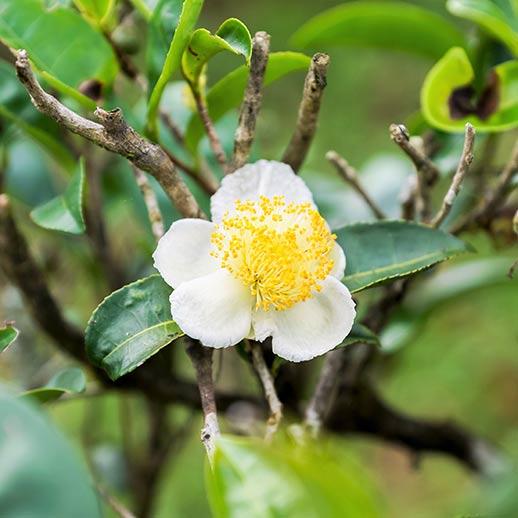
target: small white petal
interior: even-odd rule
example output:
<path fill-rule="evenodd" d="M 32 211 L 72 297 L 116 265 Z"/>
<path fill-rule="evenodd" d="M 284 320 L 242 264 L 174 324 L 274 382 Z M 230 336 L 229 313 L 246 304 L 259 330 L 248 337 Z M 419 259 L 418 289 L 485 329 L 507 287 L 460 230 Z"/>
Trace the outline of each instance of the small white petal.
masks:
<path fill-rule="evenodd" d="M 312 194 L 302 179 L 294 173 L 289 165 L 275 161 L 261 160 L 253 164 L 247 164 L 222 180 L 221 186 L 211 199 L 211 211 L 213 222 L 219 223 L 226 211 L 233 211 L 236 199 L 257 201 L 260 196 L 272 197 L 276 195 L 284 195 L 288 202 L 313 202 Z"/>
<path fill-rule="evenodd" d="M 275 331 L 276 327 L 275 318 L 274 319 L 275 314 L 274 310 L 265 311 L 261 309 L 259 309 L 252 312 L 252 325 L 253 327 L 252 338 L 261 342 L 272 335 Z"/>
<path fill-rule="evenodd" d="M 155 267 L 163 278 L 171 287 L 176 288 L 183 283 L 216 271 L 219 267 L 217 261 L 209 254 L 211 246 L 210 237 L 215 228 L 213 223 L 199 219 L 181 219 L 173 223 L 170 228 L 159 241 L 153 256 Z"/>
<path fill-rule="evenodd" d="M 170 298 L 172 318 L 188 336 L 200 340 L 203 345 L 218 348 L 234 345 L 244 338 L 249 334 L 251 326 L 251 317 L 253 298 L 248 287 L 233 277 L 227 270 L 221 269 L 215 272 L 188 282 L 182 283 L 172 294 Z"/>
<path fill-rule="evenodd" d="M 275 322 L 275 328 L 272 332 L 272 347 L 275 354 L 290 361 L 296 362 L 308 360 L 327 352 L 341 343 L 349 333 L 352 327 L 356 313 L 355 304 L 347 288 L 334 277 L 328 276 L 322 283 L 322 290 L 306 301 L 295 305 L 287 310 L 273 312 L 273 318 Z"/>
<path fill-rule="evenodd" d="M 346 264 L 346 258 L 343 250 L 339 244 L 335 242 L 330 254 L 330 258 L 334 261 L 334 264 L 330 274 L 340 280 L 344 277 L 345 268 Z"/>

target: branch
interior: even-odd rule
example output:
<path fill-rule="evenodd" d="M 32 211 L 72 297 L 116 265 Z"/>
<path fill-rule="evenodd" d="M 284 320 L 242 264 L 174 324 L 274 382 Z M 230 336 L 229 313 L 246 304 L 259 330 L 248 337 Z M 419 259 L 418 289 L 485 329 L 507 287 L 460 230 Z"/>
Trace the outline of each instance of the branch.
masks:
<path fill-rule="evenodd" d="M 203 346 L 195 340 L 187 339 L 186 350 L 196 371 L 196 375 L 201 401 L 201 405 L 204 416 L 204 425 L 201 432 L 201 439 L 205 447 L 209 461 L 212 464 L 216 446 L 216 441 L 220 434 L 217 415 L 215 395 L 212 373 L 212 363 L 213 349 Z"/>
<path fill-rule="evenodd" d="M 451 422 L 419 419 L 401 413 L 383 402 L 370 386 L 363 384 L 355 387 L 342 386 L 342 391 L 334 408 L 326 423 L 330 430 L 337 432 L 352 432 L 366 434 L 404 446 L 417 454 L 428 452 L 447 454 L 457 459 L 472 470 L 484 475 L 493 475 L 506 467 L 506 461 L 498 450 L 486 441 L 474 436 L 463 428 Z"/>
<path fill-rule="evenodd" d="M 263 389 L 264 395 L 269 407 L 270 412 L 270 416 L 267 423 L 265 438 L 267 442 L 271 441 L 277 430 L 282 419 L 282 404 L 278 397 L 273 378 L 271 373 L 264 359 L 261 343 L 253 340 L 245 340 L 246 347 L 251 354 L 253 367 L 260 380 Z"/>
<path fill-rule="evenodd" d="M 82 333 L 72 326 L 63 318 L 62 314 L 48 288 L 42 272 L 30 254 L 27 242 L 19 231 L 14 221 L 8 196 L 0 193 L 0 266 L 10 281 L 19 288 L 23 295 L 26 306 L 34 319 L 45 333 L 53 338 L 58 336 L 61 347 L 78 360 L 86 362 L 86 355 L 83 345 L 83 338 Z"/>
<path fill-rule="evenodd" d="M 19 79 L 29 94 L 33 103 L 38 110 L 51 118 L 64 127 L 103 148 L 127 158 L 138 168 L 148 172 L 155 177 L 179 211 L 185 217 L 205 217 L 194 198 L 166 153 L 160 147 L 150 142 L 140 135 L 126 123 L 119 108 L 108 112 L 100 108 L 96 110 L 95 114 L 100 123 L 96 123 L 77 114 L 63 105 L 54 97 L 44 91 L 38 82 L 31 67 L 26 50 L 21 50 L 17 52 L 16 68 Z"/>
<path fill-rule="evenodd" d="M 241 107 L 238 126 L 235 133 L 234 152 L 232 161 L 231 172 L 241 167 L 247 162 L 252 145 L 254 140 L 257 117 L 261 107 L 262 99 L 262 87 L 269 54 L 270 36 L 265 32 L 257 32 L 254 37 L 252 53 L 250 65 L 250 72 L 243 102 Z"/>
<path fill-rule="evenodd" d="M 518 171 L 518 140 L 514 146 L 510 158 L 498 178 L 494 187 L 484 199 L 480 205 L 473 213 L 468 215 L 449 231 L 456 234 L 464 231 L 474 226 L 479 226 L 486 227 L 498 208 L 500 204 L 504 202 L 508 189 L 514 176 Z"/>
<path fill-rule="evenodd" d="M 342 157 L 334 151 L 329 151 L 326 155 L 326 159 L 333 164 L 335 168 L 342 178 L 359 194 L 369 207 L 377 219 L 385 219 L 386 217 L 382 210 L 377 205 L 360 183 L 356 170 Z"/>
<path fill-rule="evenodd" d="M 417 178 L 416 199 L 419 205 L 418 210 L 422 219 L 426 219 L 428 216 L 430 201 L 429 188 L 433 186 L 440 176 L 440 172 L 424 151 L 420 149 L 411 142 L 407 128 L 401 124 L 392 124 L 389 128 L 390 134 L 392 139 L 412 161 L 415 167 Z"/>
<path fill-rule="evenodd" d="M 205 101 L 199 91 L 191 85 L 191 91 L 199 114 L 207 135 L 210 145 L 217 160 L 225 174 L 228 172 L 229 168 L 225 152 L 215 128 L 214 123 L 211 118 Z"/>
<path fill-rule="evenodd" d="M 96 483 L 96 490 L 106 503 L 115 513 L 119 518 L 136 518 L 136 516 L 132 513 L 117 499 L 112 495 L 102 486 L 98 483 Z"/>
<path fill-rule="evenodd" d="M 454 202 L 461 188 L 462 183 L 467 172 L 473 160 L 473 150 L 475 138 L 475 129 L 471 124 L 467 123 L 465 127 L 465 133 L 463 151 L 456 171 L 453 177 L 452 182 L 443 200 L 441 208 L 430 223 L 431 227 L 438 228 L 446 218 L 450 212 Z"/>
<path fill-rule="evenodd" d="M 132 168 L 137 184 L 141 191 L 146 207 L 153 235 L 157 241 L 161 238 L 164 233 L 164 225 L 157 198 L 154 191 L 150 185 L 145 173 L 132 164 Z"/>
<path fill-rule="evenodd" d="M 296 173 L 299 170 L 305 159 L 317 128 L 317 121 L 321 103 L 322 95 L 327 83 L 326 77 L 328 65 L 330 60 L 327 54 L 318 53 L 313 56 L 308 73 L 305 80 L 303 94 L 299 109 L 296 127 L 293 135 L 283 156 L 282 161 L 290 165 Z"/>

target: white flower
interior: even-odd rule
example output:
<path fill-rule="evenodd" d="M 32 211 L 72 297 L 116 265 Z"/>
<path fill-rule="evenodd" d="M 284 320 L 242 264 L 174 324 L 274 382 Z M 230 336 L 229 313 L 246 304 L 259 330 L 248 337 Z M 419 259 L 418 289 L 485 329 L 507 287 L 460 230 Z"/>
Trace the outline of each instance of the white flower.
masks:
<path fill-rule="evenodd" d="M 340 282 L 345 268 L 344 253 L 315 207 L 311 193 L 305 184 L 287 164 L 262 160 L 245 166 L 223 179 L 221 187 L 210 200 L 213 222 L 191 219 L 177 220 L 161 239 L 153 256 L 155 266 L 165 280 L 174 290 L 170 298 L 172 317 L 186 334 L 201 341 L 202 345 L 218 348 L 234 345 L 247 337 L 262 341 L 271 335 L 273 352 L 289 361 L 304 361 L 325 353 L 341 343 L 350 331 L 355 317 L 355 305 L 347 288 Z"/>

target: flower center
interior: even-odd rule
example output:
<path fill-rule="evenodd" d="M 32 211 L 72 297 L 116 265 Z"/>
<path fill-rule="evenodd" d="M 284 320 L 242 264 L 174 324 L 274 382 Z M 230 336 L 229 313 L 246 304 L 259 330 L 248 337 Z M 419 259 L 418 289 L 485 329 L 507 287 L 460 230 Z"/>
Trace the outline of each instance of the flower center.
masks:
<path fill-rule="evenodd" d="M 329 275 L 334 263 L 330 256 L 336 236 L 331 233 L 325 221 L 310 203 L 287 203 L 283 196 L 276 196 L 269 198 L 262 196 L 259 201 L 235 201 L 235 211 L 226 214 L 211 236 L 213 247 L 211 255 L 220 261 L 221 266 L 250 288 L 251 293 L 256 299 L 256 308 L 283 310 L 310 298 L 313 291 L 321 291 L 319 283 Z"/>

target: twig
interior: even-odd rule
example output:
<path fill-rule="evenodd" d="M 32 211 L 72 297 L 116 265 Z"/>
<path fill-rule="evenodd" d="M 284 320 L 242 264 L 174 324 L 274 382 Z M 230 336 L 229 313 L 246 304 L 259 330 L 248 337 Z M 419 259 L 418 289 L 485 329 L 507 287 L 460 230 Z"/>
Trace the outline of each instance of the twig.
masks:
<path fill-rule="evenodd" d="M 239 122 L 235 134 L 233 160 L 232 158 L 231 172 L 241 167 L 247 162 L 254 138 L 257 117 L 261 107 L 262 99 L 262 86 L 269 55 L 270 37 L 266 32 L 258 32 L 254 35 L 249 77 L 239 117 Z"/>
<path fill-rule="evenodd" d="M 206 103 L 198 89 L 191 86 L 191 91 L 199 114 L 207 135 L 210 144 L 214 154 L 224 173 L 228 172 L 228 165 L 226 155 L 208 110 Z"/>
<path fill-rule="evenodd" d="M 450 232 L 457 234 L 466 230 L 475 225 L 486 227 L 498 207 L 504 200 L 509 186 L 514 176 L 518 171 L 518 140 L 514 146 L 510 158 L 498 178 L 494 187 L 483 200 L 479 207 L 477 207 L 473 213 L 469 214 L 457 224 L 453 226 Z"/>
<path fill-rule="evenodd" d="M 416 202 L 415 202 L 417 187 L 417 179 L 415 175 L 408 176 L 407 182 L 404 186 L 400 194 L 401 214 L 401 219 L 412 221 L 415 217 L 415 208 Z"/>
<path fill-rule="evenodd" d="M 270 414 L 267 423 L 265 438 L 267 442 L 271 441 L 277 430 L 282 419 L 282 404 L 278 397 L 273 378 L 271 373 L 265 362 L 262 350 L 261 344 L 253 340 L 246 340 L 245 343 L 248 349 L 251 354 L 253 367 L 261 383 L 266 401 L 267 401 L 270 410 Z"/>
<path fill-rule="evenodd" d="M 137 167 L 152 174 L 158 181 L 179 211 L 185 217 L 205 217 L 193 196 L 179 175 L 174 165 L 161 147 L 151 143 L 140 135 L 126 123 L 119 108 L 108 112 L 100 108 L 96 110 L 95 114 L 100 123 L 96 123 L 77 114 L 63 105 L 55 98 L 44 91 L 35 77 L 26 51 L 21 50 L 17 52 L 16 68 L 19 79 L 28 92 L 34 105 L 40 111 L 71 131 L 110 151 L 125 157 Z"/>
<path fill-rule="evenodd" d="M 327 354 L 315 389 L 312 397 L 305 411 L 305 425 L 310 431 L 313 437 L 317 437 L 322 426 L 327 411 L 334 400 L 332 394 L 338 382 L 339 373 L 342 371 L 344 365 L 345 357 L 342 350 L 331 351 Z"/>
<path fill-rule="evenodd" d="M 63 316 L 48 288 L 42 272 L 32 257 L 25 239 L 18 229 L 14 221 L 8 196 L 0 193 L 0 265 L 9 280 L 21 290 L 26 306 L 43 331 L 53 338 L 58 337 L 61 347 L 78 360 L 87 362 L 82 333 L 68 323 Z"/>
<path fill-rule="evenodd" d="M 138 185 L 141 191 L 146 206 L 153 235 L 157 241 L 161 238 L 164 233 L 164 224 L 156 196 L 147 178 L 145 173 L 132 164 L 132 169 Z"/>
<path fill-rule="evenodd" d="M 176 141 L 180 144 L 184 144 L 184 136 L 179 127 L 175 123 L 169 114 L 162 109 L 160 112 L 160 117 L 162 121 L 170 133 Z"/>
<path fill-rule="evenodd" d="M 371 210 L 377 219 L 385 219 L 386 217 L 382 210 L 377 205 L 360 183 L 356 170 L 342 157 L 334 151 L 329 151 L 326 155 L 326 159 L 333 164 L 333 165 L 342 178 L 360 195 Z"/>
<path fill-rule="evenodd" d="M 201 400 L 201 405 L 204 416 L 204 425 L 201 431 L 201 439 L 206 450 L 209 461 L 212 465 L 216 446 L 216 441 L 220 434 L 217 415 L 214 385 L 212 375 L 212 361 L 213 349 L 203 346 L 195 340 L 186 339 L 186 350 L 190 358 L 196 372 L 197 382 Z"/>
<path fill-rule="evenodd" d="M 471 124 L 467 123 L 465 127 L 465 133 L 463 151 L 456 171 L 453 177 L 452 182 L 444 198 L 440 209 L 430 223 L 431 227 L 438 228 L 446 218 L 450 212 L 454 202 L 461 188 L 462 183 L 467 172 L 473 160 L 473 150 L 475 138 L 475 129 Z"/>
<path fill-rule="evenodd" d="M 424 151 L 412 143 L 408 131 L 404 125 L 400 124 L 391 124 L 389 129 L 392 140 L 399 146 L 412 161 L 415 167 L 417 176 L 416 199 L 418 212 L 423 220 L 427 219 L 430 207 L 430 201 L 429 190 L 434 184 L 440 176 L 440 172 Z"/>
<path fill-rule="evenodd" d="M 103 487 L 98 483 L 96 483 L 96 489 L 99 494 L 103 499 L 116 514 L 121 518 L 136 518 L 136 516 L 132 513 L 117 499 L 112 495 Z"/>
<path fill-rule="evenodd" d="M 294 133 L 283 156 L 282 161 L 290 165 L 296 173 L 299 170 L 305 159 L 317 128 L 317 123 L 323 92 L 327 84 L 326 78 L 328 65 L 330 60 L 328 54 L 318 53 L 313 56 L 308 73 L 305 80 L 302 98 L 298 113 L 298 117 Z"/>

